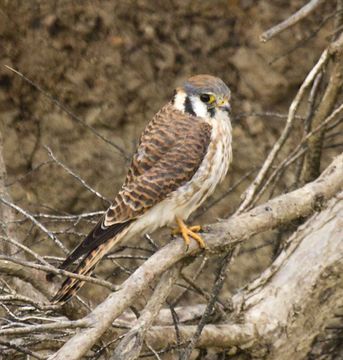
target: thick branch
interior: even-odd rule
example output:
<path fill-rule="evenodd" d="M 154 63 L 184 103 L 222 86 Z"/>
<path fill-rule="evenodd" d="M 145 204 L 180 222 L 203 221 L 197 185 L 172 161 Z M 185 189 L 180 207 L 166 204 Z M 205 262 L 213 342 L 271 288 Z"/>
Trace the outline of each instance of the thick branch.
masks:
<path fill-rule="evenodd" d="M 233 297 L 234 307 L 241 320 L 239 325 L 226 324 L 216 325 L 206 325 L 196 347 L 211 347 L 228 348 L 234 346 L 243 347 L 254 353 L 255 348 L 261 351 L 265 345 L 265 359 L 281 359 L 285 360 L 298 358 L 299 354 L 303 357 L 309 351 L 312 341 L 332 316 L 335 309 L 342 305 L 343 291 L 343 241 L 343 191 L 329 203 L 328 208 L 309 219 L 287 242 L 283 251 L 272 265 L 255 281 L 244 290 Z M 155 349 L 159 349 L 176 344 L 175 332 L 172 326 L 157 326 L 150 329 L 147 335 L 147 340 Z M 183 344 L 193 337 L 197 327 L 193 326 L 181 325 L 179 329 Z"/>
<path fill-rule="evenodd" d="M 340 155 L 317 180 L 295 191 L 278 197 L 241 215 L 237 215 L 224 222 L 207 227 L 210 233 L 204 236 L 208 247 L 209 251 L 220 251 L 248 239 L 255 234 L 271 229 L 300 217 L 308 215 L 343 188 L 343 155 Z M 112 323 L 160 274 L 188 255 L 195 255 L 201 251 L 195 242 L 191 243 L 188 251 L 186 254 L 183 241 L 179 239 L 170 243 L 152 256 L 123 283 L 119 291 L 110 294 L 106 300 L 95 308 L 86 318 L 92 325 L 92 327 L 81 331 L 69 340 L 58 352 L 51 356 L 49 360 L 73 360 L 80 359 L 99 339 Z"/>
<path fill-rule="evenodd" d="M 293 359 L 297 358 L 299 350 L 304 354 L 309 351 L 312 340 L 318 335 L 325 324 L 331 317 L 335 308 L 342 305 L 343 291 L 343 241 L 343 191 L 330 202 L 327 209 L 315 215 L 291 237 L 282 253 L 274 263 L 260 278 L 255 289 L 243 295 L 243 300 L 245 312 L 245 320 L 247 324 L 254 324 L 259 336 L 252 345 L 260 347 L 263 343 L 268 344 L 269 355 L 267 359 Z M 238 296 L 232 300 L 237 301 L 236 305 L 241 303 Z"/>
<path fill-rule="evenodd" d="M 214 347 L 223 348 L 227 348 L 238 345 L 242 346 L 256 338 L 257 334 L 253 324 L 241 325 L 231 325 L 225 324 L 215 325 L 209 324 L 204 327 L 201 335 L 197 343 L 198 348 Z M 154 348 L 159 349 L 164 348 L 170 345 L 177 345 L 175 330 L 174 326 L 153 326 L 147 334 L 147 342 Z M 196 331 L 197 327 L 196 325 L 183 325 L 179 327 L 180 334 L 183 342 L 187 341 L 193 337 Z"/>
<path fill-rule="evenodd" d="M 117 347 L 111 358 L 113 360 L 133 360 L 138 358 L 142 348 L 146 332 L 147 332 L 170 292 L 179 275 L 180 266 L 176 266 L 164 273 L 157 286 L 147 305 L 142 312 L 139 318 L 133 325 L 131 329 L 122 340 Z"/>

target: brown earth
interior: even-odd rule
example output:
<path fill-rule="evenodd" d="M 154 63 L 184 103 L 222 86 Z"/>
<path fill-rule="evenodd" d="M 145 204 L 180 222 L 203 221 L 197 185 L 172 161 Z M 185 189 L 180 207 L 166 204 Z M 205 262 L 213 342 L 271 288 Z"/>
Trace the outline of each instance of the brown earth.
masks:
<path fill-rule="evenodd" d="M 231 88 L 233 95 L 234 125 L 234 160 L 230 173 L 212 198 L 220 198 L 230 186 L 248 172 L 259 167 L 281 130 L 285 119 L 273 116 L 248 115 L 268 111 L 286 114 L 296 91 L 328 42 L 327 36 L 332 32 L 332 22 L 323 23 L 323 13 L 330 14 L 334 5 L 329 1 L 307 19 L 266 44 L 259 42 L 260 34 L 298 9 L 305 2 L 298 0 L 255 1 L 247 0 L 183 1 L 179 0 L 83 1 L 52 0 L 46 1 L 0 0 L 0 116 L 8 175 L 9 189 L 14 200 L 23 207 L 32 211 L 70 213 L 103 209 L 107 205 L 88 191 L 56 164 L 49 163 L 34 171 L 30 171 L 49 158 L 44 145 L 49 146 L 60 160 L 77 173 L 89 184 L 109 199 L 121 186 L 128 165 L 123 156 L 112 146 L 100 139 L 86 127 L 73 119 L 39 91 L 2 65 L 8 65 L 18 70 L 43 89 L 99 133 L 122 148 L 128 156 L 133 152 L 138 137 L 147 122 L 170 97 L 175 87 L 191 74 L 208 73 L 221 77 Z M 245 253 L 231 270 L 226 289 L 241 286 L 270 262 L 272 247 L 265 247 L 258 251 Z M 241 194 L 252 178 L 252 175 L 233 192 L 199 218 L 201 223 L 209 223 L 230 213 L 237 207 Z M 301 136 L 302 121 L 298 120 L 293 138 L 285 145 L 289 149 Z M 278 188 L 281 192 L 292 183 L 293 176 L 291 172 L 281 180 Z M 214 268 L 210 266 L 200 282 L 205 287 L 209 287 Z M 250 248 L 274 237 L 270 234 L 249 245 Z M 80 238 L 69 235 L 67 244 L 70 249 Z M 40 252 L 47 254 L 51 251 L 45 240 L 44 246 L 37 246 Z"/>

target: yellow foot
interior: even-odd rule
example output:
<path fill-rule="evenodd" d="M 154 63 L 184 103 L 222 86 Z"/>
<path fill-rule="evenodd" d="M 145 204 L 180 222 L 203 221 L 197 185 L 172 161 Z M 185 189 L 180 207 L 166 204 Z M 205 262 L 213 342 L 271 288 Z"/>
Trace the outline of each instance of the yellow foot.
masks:
<path fill-rule="evenodd" d="M 177 222 L 178 228 L 172 231 L 172 235 L 181 234 L 188 248 L 190 243 L 190 237 L 197 241 L 197 242 L 201 248 L 206 248 L 206 245 L 204 241 L 200 235 L 199 235 L 195 233 L 201 231 L 201 226 L 197 225 L 195 226 L 187 227 L 186 225 L 181 219 L 177 218 L 176 220 Z"/>

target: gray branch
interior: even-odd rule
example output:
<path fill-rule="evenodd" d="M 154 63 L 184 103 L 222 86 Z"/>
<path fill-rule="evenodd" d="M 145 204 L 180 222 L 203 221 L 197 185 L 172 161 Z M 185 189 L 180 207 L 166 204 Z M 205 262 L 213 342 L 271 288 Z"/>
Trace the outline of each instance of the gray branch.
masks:
<path fill-rule="evenodd" d="M 207 227 L 208 234 L 204 235 L 209 252 L 223 251 L 248 239 L 254 235 L 276 227 L 312 213 L 315 209 L 319 209 L 343 187 L 343 154 L 336 158 L 317 180 L 304 186 L 304 187 L 287 194 L 278 197 L 243 214 L 234 216 L 227 220 Z M 116 293 L 110 294 L 106 300 L 95 308 L 85 319 L 92 326 L 77 333 L 58 351 L 48 359 L 53 360 L 76 360 L 81 358 L 100 338 L 105 331 L 111 326 L 113 321 L 130 306 L 139 295 L 161 274 L 186 256 L 195 255 L 201 251 L 195 242 L 191 242 L 188 252 L 185 252 L 183 240 L 179 239 L 168 244 L 152 256 L 127 279 Z"/>

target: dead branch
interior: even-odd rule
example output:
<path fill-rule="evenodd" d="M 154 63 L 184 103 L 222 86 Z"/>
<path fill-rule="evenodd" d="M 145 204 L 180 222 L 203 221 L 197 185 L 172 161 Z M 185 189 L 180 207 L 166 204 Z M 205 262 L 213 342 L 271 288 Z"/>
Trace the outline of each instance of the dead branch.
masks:
<path fill-rule="evenodd" d="M 21 269 L 16 269 L 11 265 L 9 271 L 5 274 L 13 276 L 13 283 L 17 289 L 21 289 L 25 291 L 27 295 L 43 300 L 43 295 L 45 292 L 45 288 L 38 279 L 37 274 L 32 274 L 32 281 L 29 281 L 31 277 Z M 14 241 L 4 241 L 0 238 L 1 242 L 0 251 L 5 254 L 12 255 L 16 247 L 15 243 L 20 244 L 14 239 L 16 235 L 14 227 L 11 223 L 13 219 L 13 213 L 11 208 L 0 203 L 1 228 L 5 239 L 11 239 Z M 6 176 L 7 176 L 6 167 L 3 157 L 3 147 L 2 136 L 0 132 L 0 199 L 3 199 L 9 203 L 11 203 L 11 198 L 6 188 L 5 184 Z M 5 268 L 7 264 L 0 261 L 0 272 Z"/>
<path fill-rule="evenodd" d="M 52 286 L 47 286 L 47 282 L 45 278 L 45 274 L 42 272 L 34 269 L 30 269 L 22 265 L 4 260 L 0 260 L 0 272 L 1 274 L 10 276 L 14 278 L 17 278 L 31 285 L 42 294 L 47 298 L 49 298 L 53 295 L 53 291 Z"/>
<path fill-rule="evenodd" d="M 161 278 L 154 292 L 139 318 L 133 323 L 130 331 L 126 333 L 114 352 L 111 358 L 113 360 L 133 360 L 139 357 L 144 341 L 145 335 L 155 319 L 178 277 L 180 269 L 180 264 L 165 272 Z"/>
<path fill-rule="evenodd" d="M 309 88 L 319 72 L 320 72 L 327 62 L 329 57 L 329 52 L 327 48 L 322 54 L 316 65 L 311 70 L 302 84 L 290 107 L 287 119 L 286 124 L 278 140 L 274 145 L 258 174 L 252 184 L 248 188 L 245 192 L 243 196 L 243 200 L 236 213 L 239 213 L 248 208 L 252 201 L 256 193 L 261 185 L 281 148 L 287 139 L 292 128 L 296 113 L 304 95 L 306 90 Z"/>
<path fill-rule="evenodd" d="M 26 261 L 17 258 L 0 255 L 0 261 L 5 261 L 21 265 L 21 266 L 30 268 L 43 271 L 48 273 L 52 273 L 56 275 L 62 275 L 67 276 L 72 278 L 76 278 L 81 280 L 99 285 L 109 289 L 113 291 L 117 291 L 117 286 L 116 286 L 109 282 L 105 280 L 95 278 L 90 276 L 78 275 L 72 272 L 61 269 L 56 268 L 51 265 L 41 265 Z M 5 269 L 5 267 L 2 268 Z"/>
<path fill-rule="evenodd" d="M 334 109 L 337 99 L 340 94 L 343 83 L 343 33 L 331 46 L 329 49 L 333 64 L 328 85 L 325 91 L 321 101 L 315 114 L 312 123 L 313 127 L 319 126 L 330 113 Z M 305 167 L 303 177 L 303 182 L 305 183 L 313 180 L 320 174 L 320 162 L 325 131 L 325 128 L 318 133 L 311 136 L 308 140 L 308 148 L 309 150 L 305 160 Z"/>
<path fill-rule="evenodd" d="M 0 330 L 0 336 L 12 335 L 16 335 L 31 334 L 37 332 L 51 331 L 64 329 L 83 328 L 91 325 L 85 318 L 80 320 L 72 321 L 62 321 L 58 320 L 58 321 L 40 325 L 33 325 L 25 326 L 14 328 Z"/>
<path fill-rule="evenodd" d="M 60 240 L 50 231 L 41 223 L 25 210 L 10 201 L 9 201 L 2 197 L 0 197 L 0 202 L 1 202 L 6 205 L 23 215 L 39 228 L 42 231 L 52 240 L 53 240 L 56 245 L 66 254 L 69 252 Z"/>
<path fill-rule="evenodd" d="M 339 155 L 317 180 L 299 189 L 271 200 L 264 204 L 259 206 L 248 212 L 234 216 L 223 222 L 209 226 L 204 229 L 210 233 L 204 235 L 209 252 L 222 251 L 248 239 L 256 234 L 289 222 L 302 216 L 307 216 L 315 210 L 322 207 L 325 202 L 343 188 L 343 155 Z M 83 356 L 111 325 L 114 320 L 127 308 L 131 305 L 135 298 L 140 294 L 162 273 L 179 261 L 187 256 L 193 256 L 201 251 L 193 241 L 185 254 L 184 243 L 179 239 L 170 243 L 153 255 L 143 264 L 123 283 L 118 291 L 109 295 L 110 296 L 83 319 L 92 326 L 76 334 L 57 352 L 48 359 L 53 360 L 74 360 L 79 359 Z"/>
<path fill-rule="evenodd" d="M 0 339 L 0 345 L 4 346 L 7 348 L 13 349 L 20 353 L 21 353 L 25 354 L 27 358 L 32 357 L 40 360 L 44 360 L 46 358 L 35 352 L 30 351 L 30 350 L 23 347 L 10 342 L 1 341 Z"/>
<path fill-rule="evenodd" d="M 282 22 L 276 25 L 270 29 L 266 31 L 259 37 L 262 42 L 266 42 L 285 30 L 291 27 L 306 17 L 312 12 L 320 5 L 325 1 L 323 0 L 312 0 L 309 2 L 295 13 Z"/>
<path fill-rule="evenodd" d="M 256 204 L 264 192 L 268 187 L 271 182 L 288 166 L 293 162 L 300 156 L 304 154 L 306 149 L 303 148 L 305 144 L 309 141 L 309 139 L 319 133 L 331 123 L 337 120 L 342 121 L 340 117 L 343 112 L 343 103 L 338 108 L 333 111 L 326 119 L 315 128 L 311 131 L 307 133 L 295 148 L 275 169 L 271 174 L 264 182 L 263 186 L 255 196 L 252 202 L 252 205 Z"/>
<path fill-rule="evenodd" d="M 212 289 L 209 301 L 203 314 L 199 322 L 196 330 L 194 334 L 190 339 L 187 347 L 184 351 L 180 357 L 180 360 L 188 360 L 191 356 L 192 351 L 196 346 L 198 342 L 202 332 L 208 320 L 214 309 L 215 303 L 225 280 L 228 267 L 231 261 L 234 250 L 232 249 L 224 255 L 224 256 L 219 266 L 218 271 L 215 282 Z"/>
<path fill-rule="evenodd" d="M 180 324 L 198 320 L 205 311 L 206 305 L 204 304 L 199 304 L 192 306 L 179 306 L 174 308 L 174 312 L 175 311 L 179 320 Z M 136 318 L 131 311 L 127 311 L 117 318 L 113 324 L 113 326 L 128 328 L 130 328 L 135 320 L 136 322 Z M 173 321 L 171 313 L 169 307 L 161 309 L 156 318 L 154 323 L 160 325 L 172 325 Z"/>
<path fill-rule="evenodd" d="M 266 359 L 298 359 L 299 349 L 309 349 L 312 341 L 332 314 L 332 310 L 342 305 L 343 287 L 342 277 L 343 263 L 342 259 L 343 245 L 341 240 L 343 235 L 343 191 L 328 203 L 327 209 L 314 215 L 286 242 L 286 246 L 274 263 L 256 280 L 245 289 L 233 297 L 234 308 L 240 319 L 240 325 L 225 324 L 217 325 L 206 325 L 199 339 L 197 347 L 217 347 L 226 349 L 237 346 L 254 353 L 263 351 Z M 146 338 L 154 348 L 159 349 L 176 344 L 175 333 L 172 326 L 158 326 L 150 328 Z M 179 329 L 183 344 L 194 336 L 197 326 L 181 325 Z"/>
<path fill-rule="evenodd" d="M 93 133 L 99 138 L 103 141 L 111 146 L 116 149 L 117 153 L 121 154 L 123 158 L 127 161 L 131 160 L 130 159 L 125 150 L 121 148 L 121 147 L 105 137 L 79 117 L 72 112 L 68 107 L 64 105 L 56 98 L 42 88 L 42 87 L 35 83 L 23 74 L 20 72 L 7 65 L 3 66 L 17 75 L 26 82 L 41 93 L 47 98 L 56 106 L 64 112 L 70 116 L 70 118 L 79 123 Z"/>
<path fill-rule="evenodd" d="M 54 162 L 60 166 L 69 174 L 78 181 L 89 191 L 96 196 L 107 203 L 109 205 L 111 204 L 110 200 L 109 200 L 104 196 L 94 189 L 83 179 L 73 171 L 70 168 L 60 161 L 48 146 L 45 146 L 46 149 L 49 155 Z"/>
<path fill-rule="evenodd" d="M 243 347 L 246 344 L 256 338 L 257 334 L 255 330 L 254 324 L 245 324 L 241 325 L 237 324 L 227 325 L 229 324 L 221 324 L 217 325 L 209 324 L 204 327 L 197 344 L 197 347 L 202 348 L 210 347 L 227 348 L 239 345 Z M 157 349 L 164 348 L 170 345 L 176 344 L 175 330 L 173 326 L 153 326 L 147 334 L 147 340 L 151 346 Z M 195 334 L 197 327 L 196 325 L 181 325 L 179 328 L 183 342 L 187 342 Z"/>

